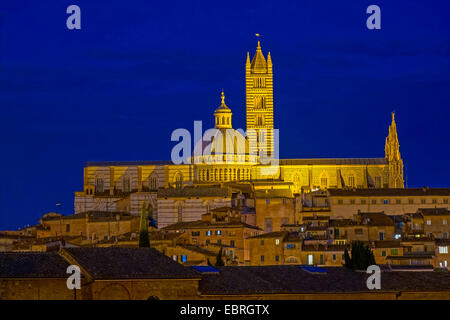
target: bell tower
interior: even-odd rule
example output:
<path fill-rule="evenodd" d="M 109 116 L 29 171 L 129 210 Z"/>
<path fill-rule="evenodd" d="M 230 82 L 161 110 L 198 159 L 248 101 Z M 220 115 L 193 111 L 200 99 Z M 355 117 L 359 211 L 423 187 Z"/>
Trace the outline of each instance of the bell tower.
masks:
<path fill-rule="evenodd" d="M 248 51 L 245 70 L 246 98 L 246 125 L 250 147 L 250 153 L 255 153 L 259 156 L 261 151 L 268 157 L 273 157 L 273 130 L 274 126 L 273 111 L 273 81 L 272 62 L 270 52 L 267 55 L 267 62 L 262 52 L 260 41 L 258 41 L 255 55 L 251 61 L 249 52 Z M 248 129 L 253 129 L 254 131 Z"/>

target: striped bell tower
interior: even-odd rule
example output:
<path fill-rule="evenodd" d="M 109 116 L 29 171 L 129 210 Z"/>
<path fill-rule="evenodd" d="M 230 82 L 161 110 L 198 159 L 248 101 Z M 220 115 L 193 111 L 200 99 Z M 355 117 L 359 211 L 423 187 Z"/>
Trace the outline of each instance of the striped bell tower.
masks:
<path fill-rule="evenodd" d="M 247 57 L 245 70 L 246 94 L 246 125 L 250 147 L 250 153 L 256 153 L 261 156 L 261 150 L 268 157 L 273 157 L 273 130 L 274 126 L 273 113 L 273 81 L 272 62 L 270 52 L 267 55 L 267 62 L 264 56 L 261 49 L 260 41 L 258 41 L 255 55 L 250 61 L 250 54 L 247 52 Z M 254 129 L 254 133 L 248 129 Z"/>

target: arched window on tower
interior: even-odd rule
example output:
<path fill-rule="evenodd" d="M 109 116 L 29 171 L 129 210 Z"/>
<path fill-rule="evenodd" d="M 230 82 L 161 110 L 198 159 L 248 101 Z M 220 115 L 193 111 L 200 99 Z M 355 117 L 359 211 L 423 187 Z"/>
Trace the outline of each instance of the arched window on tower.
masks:
<path fill-rule="evenodd" d="M 260 109 L 264 108 L 265 104 L 265 100 L 264 97 L 258 96 L 256 96 L 255 99 L 255 107 L 256 109 Z"/>
<path fill-rule="evenodd" d="M 257 119 L 257 124 L 258 126 L 262 126 L 263 124 L 263 120 L 262 116 L 258 116 Z"/>

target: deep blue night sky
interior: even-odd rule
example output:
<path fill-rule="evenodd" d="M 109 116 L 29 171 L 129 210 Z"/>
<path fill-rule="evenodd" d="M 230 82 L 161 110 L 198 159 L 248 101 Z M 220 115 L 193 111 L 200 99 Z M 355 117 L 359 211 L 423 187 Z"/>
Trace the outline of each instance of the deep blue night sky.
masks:
<path fill-rule="evenodd" d="M 449 187 L 450 94 L 449 5 L 448 0 L 396 1 L 363 0 L 321 1 L 167 1 L 9 0 L 0 3 L 0 134 L 1 138 L 0 177 L 0 229 L 15 229 L 26 224 L 34 224 L 43 213 L 54 210 L 56 202 L 62 202 L 64 214 L 72 213 L 74 192 L 82 189 L 83 167 L 86 160 L 169 160 L 171 147 L 170 134 L 176 128 L 193 129 L 193 120 L 204 120 L 204 128 L 213 126 L 212 112 L 220 103 L 220 90 L 224 88 L 228 106 L 232 109 L 234 128 L 245 128 L 244 66 L 247 51 L 254 53 L 256 45 L 254 33 L 260 33 L 263 52 L 271 51 L 274 67 L 275 126 L 280 129 L 280 155 L 284 158 L 337 157 L 383 157 L 391 110 L 395 109 L 402 156 L 405 162 L 408 186 Z M 82 30 L 66 29 L 66 7 L 74 3 L 81 7 Z M 368 30 L 366 9 L 371 3 L 381 6 L 381 30 Z"/>

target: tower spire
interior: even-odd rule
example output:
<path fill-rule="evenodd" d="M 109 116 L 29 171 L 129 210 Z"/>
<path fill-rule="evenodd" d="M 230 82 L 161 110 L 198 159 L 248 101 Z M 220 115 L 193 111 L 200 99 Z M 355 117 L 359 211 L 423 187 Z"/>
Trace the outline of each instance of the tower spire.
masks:
<path fill-rule="evenodd" d="M 402 160 L 399 148 L 399 143 L 396 125 L 395 116 L 395 110 L 391 114 L 392 119 L 389 128 L 389 133 L 386 138 L 385 151 L 385 157 L 389 165 L 389 173 L 390 175 L 389 184 L 391 188 L 404 188 L 403 169 L 403 160 Z"/>

